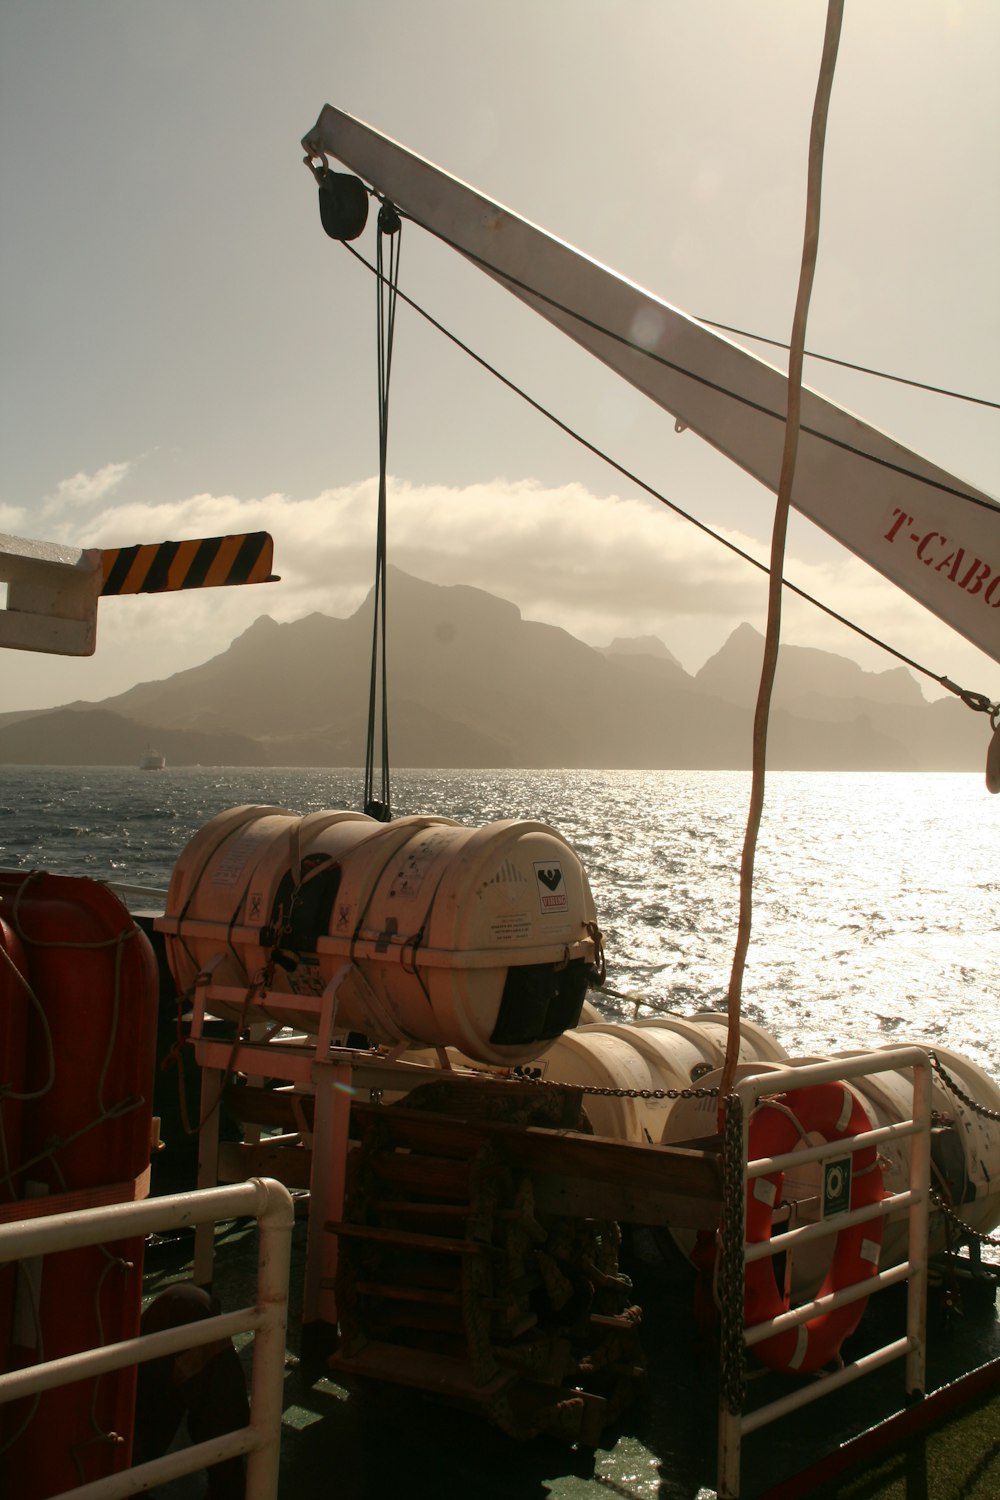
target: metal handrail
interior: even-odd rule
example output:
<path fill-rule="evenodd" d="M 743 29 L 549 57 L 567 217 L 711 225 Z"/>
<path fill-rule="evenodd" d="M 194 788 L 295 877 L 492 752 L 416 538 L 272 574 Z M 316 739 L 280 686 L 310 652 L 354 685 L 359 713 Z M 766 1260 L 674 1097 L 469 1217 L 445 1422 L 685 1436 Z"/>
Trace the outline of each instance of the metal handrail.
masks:
<path fill-rule="evenodd" d="M 293 1204 L 286 1187 L 273 1179 L 256 1178 L 242 1183 L 0 1224 L 0 1263 L 237 1217 L 256 1217 L 259 1228 L 256 1306 L 0 1374 L 0 1404 L 109 1371 L 200 1346 L 246 1331 L 255 1332 L 248 1426 L 67 1491 L 52 1500 L 119 1500 L 231 1457 L 247 1454 L 246 1500 L 276 1500 L 281 1424 Z"/>
<path fill-rule="evenodd" d="M 164 909 L 168 892 L 165 887 L 155 887 L 129 881 L 109 880 L 104 882 L 113 893 L 117 895 L 122 902 L 131 909 L 133 904 L 142 901 L 145 907 L 160 913 Z"/>
<path fill-rule="evenodd" d="M 748 1328 L 744 1318 L 742 1294 L 736 1311 L 723 1305 L 723 1341 L 727 1339 L 727 1319 L 738 1317 L 738 1338 L 745 1348 L 826 1312 L 907 1280 L 907 1334 L 748 1414 L 732 1410 L 724 1394 L 720 1400 L 717 1492 L 720 1500 L 738 1500 L 742 1437 L 901 1357 L 906 1356 L 906 1390 L 909 1395 L 923 1395 L 925 1379 L 926 1311 L 930 1169 L 931 1069 L 927 1050 L 909 1045 L 822 1062 L 773 1069 L 743 1079 L 734 1085 L 742 1108 L 742 1171 L 737 1202 L 726 1201 L 725 1212 L 739 1227 L 740 1258 L 738 1282 L 742 1289 L 745 1263 L 782 1252 L 795 1245 L 839 1232 L 846 1225 L 884 1217 L 905 1207 L 909 1211 L 907 1260 L 854 1285 L 828 1294 Z M 909 1191 L 888 1195 L 876 1204 L 793 1229 L 775 1239 L 748 1247 L 745 1239 L 747 1182 L 775 1171 L 907 1135 L 913 1136 Z M 748 1161 L 750 1114 L 761 1099 L 820 1084 L 904 1069 L 913 1069 L 912 1119 L 779 1156 Z"/>

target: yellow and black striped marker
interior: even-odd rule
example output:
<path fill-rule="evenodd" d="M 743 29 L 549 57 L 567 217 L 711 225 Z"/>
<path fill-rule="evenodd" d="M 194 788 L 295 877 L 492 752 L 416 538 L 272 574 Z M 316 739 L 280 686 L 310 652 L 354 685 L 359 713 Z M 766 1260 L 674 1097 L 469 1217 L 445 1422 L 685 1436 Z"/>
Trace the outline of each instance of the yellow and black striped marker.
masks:
<path fill-rule="evenodd" d="M 156 592 L 279 581 L 271 571 L 273 560 L 273 540 L 266 531 L 176 542 L 171 541 L 102 550 L 103 576 L 101 596 Z"/>

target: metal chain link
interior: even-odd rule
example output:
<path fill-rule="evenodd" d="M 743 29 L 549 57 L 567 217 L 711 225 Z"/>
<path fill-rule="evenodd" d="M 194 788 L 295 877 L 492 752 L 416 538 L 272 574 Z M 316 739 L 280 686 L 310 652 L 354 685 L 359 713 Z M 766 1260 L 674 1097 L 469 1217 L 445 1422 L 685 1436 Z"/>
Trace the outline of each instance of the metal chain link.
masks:
<path fill-rule="evenodd" d="M 742 1104 L 739 1094 L 730 1094 L 725 1097 L 722 1155 L 723 1214 L 720 1235 L 721 1257 L 718 1280 L 719 1298 L 722 1317 L 720 1355 L 720 1392 L 731 1414 L 740 1415 L 745 1401 L 746 1371 L 744 1340 L 744 1256 L 745 1218 Z"/>
<path fill-rule="evenodd" d="M 1000 1111 L 993 1110 L 982 1104 L 966 1093 L 944 1067 L 932 1049 L 927 1055 L 932 1067 L 946 1087 L 977 1116 L 994 1121 L 1000 1121 Z M 993 1247 L 1000 1248 L 1000 1237 L 991 1236 L 970 1226 L 959 1216 L 940 1192 L 931 1186 L 930 1197 L 935 1206 L 949 1222 L 959 1230 L 963 1237 Z"/>
<path fill-rule="evenodd" d="M 940 1192 L 932 1187 L 930 1191 L 930 1197 L 935 1206 L 949 1222 L 959 1229 L 963 1237 L 975 1240 L 979 1243 L 993 1247 L 1000 1248 L 1000 1237 L 990 1235 L 975 1229 L 962 1220 Z"/>
<path fill-rule="evenodd" d="M 975 1113 L 987 1119 L 1000 1122 L 1000 1111 L 993 1110 L 981 1104 L 964 1092 L 943 1066 L 933 1050 L 928 1053 L 931 1065 L 946 1086 L 955 1096 Z"/>
<path fill-rule="evenodd" d="M 718 1098 L 718 1087 L 696 1087 L 680 1089 L 641 1089 L 579 1084 L 549 1079 L 523 1070 L 520 1065 L 511 1070 L 515 1081 L 541 1085 L 555 1089 L 568 1090 L 592 1096 L 623 1098 L 639 1098 L 646 1100 Z M 486 1073 L 482 1076 L 494 1076 Z"/>
<path fill-rule="evenodd" d="M 721 1390 L 731 1414 L 741 1413 L 745 1398 L 746 1365 L 743 1338 L 743 1211 L 742 1110 L 738 1094 L 725 1098 L 725 1120 L 721 1161 L 723 1188 L 723 1221 L 721 1231 L 721 1260 L 718 1284 L 722 1315 Z M 718 1087 L 696 1087 L 681 1089 L 634 1089 L 576 1084 L 544 1078 L 515 1066 L 512 1076 L 518 1081 L 600 1097 L 639 1098 L 646 1100 L 719 1098 Z M 928 1055 L 932 1066 L 948 1089 L 969 1108 L 984 1118 L 1000 1122 L 1000 1111 L 989 1109 L 964 1092 L 931 1051 Z M 929 1196 L 937 1208 L 965 1236 L 986 1245 L 1000 1248 L 1000 1239 L 970 1227 L 954 1211 L 939 1192 L 932 1188 Z"/>

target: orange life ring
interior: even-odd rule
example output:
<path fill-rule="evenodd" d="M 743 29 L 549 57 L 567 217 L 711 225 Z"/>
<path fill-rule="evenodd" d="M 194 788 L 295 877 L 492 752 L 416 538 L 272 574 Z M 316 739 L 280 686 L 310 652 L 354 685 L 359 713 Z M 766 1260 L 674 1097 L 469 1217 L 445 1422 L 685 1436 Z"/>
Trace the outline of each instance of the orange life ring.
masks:
<path fill-rule="evenodd" d="M 760 1104 L 749 1122 L 749 1160 L 789 1153 L 807 1135 L 816 1135 L 829 1142 L 863 1134 L 872 1126 L 860 1098 L 842 1083 L 836 1082 L 796 1090 Z M 869 1299 L 862 1297 L 754 1345 L 755 1355 L 771 1369 L 804 1374 L 822 1368 L 836 1357 L 843 1343 L 857 1328 Z M 884 1222 L 882 1218 L 844 1227 L 836 1235 L 831 1265 L 818 1296 L 823 1296 L 868 1279 L 877 1273 Z M 772 1257 L 749 1262 L 745 1271 L 745 1319 L 748 1327 L 768 1320 L 788 1310 L 788 1304 L 776 1281 Z M 783 1173 L 778 1172 L 748 1182 L 745 1237 L 750 1244 L 763 1242 L 771 1237 L 773 1209 L 782 1197 Z M 850 1197 L 851 1210 L 879 1202 L 884 1195 L 883 1176 L 875 1146 L 861 1147 L 853 1152 Z"/>

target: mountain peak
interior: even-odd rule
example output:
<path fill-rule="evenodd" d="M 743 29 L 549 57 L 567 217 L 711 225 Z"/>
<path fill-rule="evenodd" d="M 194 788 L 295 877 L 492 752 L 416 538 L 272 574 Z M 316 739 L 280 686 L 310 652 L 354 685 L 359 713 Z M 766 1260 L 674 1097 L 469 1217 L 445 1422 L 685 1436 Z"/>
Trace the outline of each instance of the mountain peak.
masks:
<path fill-rule="evenodd" d="M 818 695 L 828 698 L 913 706 L 925 703 L 919 684 L 903 666 L 880 672 L 867 671 L 853 660 L 822 649 L 781 643 L 775 681 L 775 703 L 790 709 Z M 764 635 L 745 621 L 732 632 L 723 646 L 694 676 L 699 689 L 745 706 L 755 701 L 764 647 Z"/>
<path fill-rule="evenodd" d="M 680 667 L 679 661 L 660 638 L 652 635 L 643 636 L 623 638 L 619 637 L 614 638 L 608 647 L 603 648 L 603 655 L 644 655 L 666 660 Z"/>
<path fill-rule="evenodd" d="M 434 585 L 391 568 L 387 587 L 388 732 L 394 766 L 741 770 L 749 764 L 752 711 L 763 641 L 752 625 L 742 625 L 695 678 L 688 676 L 657 637 L 621 638 L 599 651 L 559 627 L 525 619 L 515 605 L 475 587 Z M 143 683 L 100 704 L 5 716 L 0 724 L 0 764 L 136 764 L 136 745 L 158 744 L 172 766 L 197 763 L 285 766 L 358 766 L 364 763 L 370 682 L 372 596 L 346 619 L 315 613 L 285 624 L 262 614 L 224 653 L 162 681 Z M 849 659 L 809 648 L 782 646 L 769 752 L 774 770 L 963 770 L 981 767 L 980 726 L 954 701 L 928 705 L 905 670 L 871 674 Z"/>

